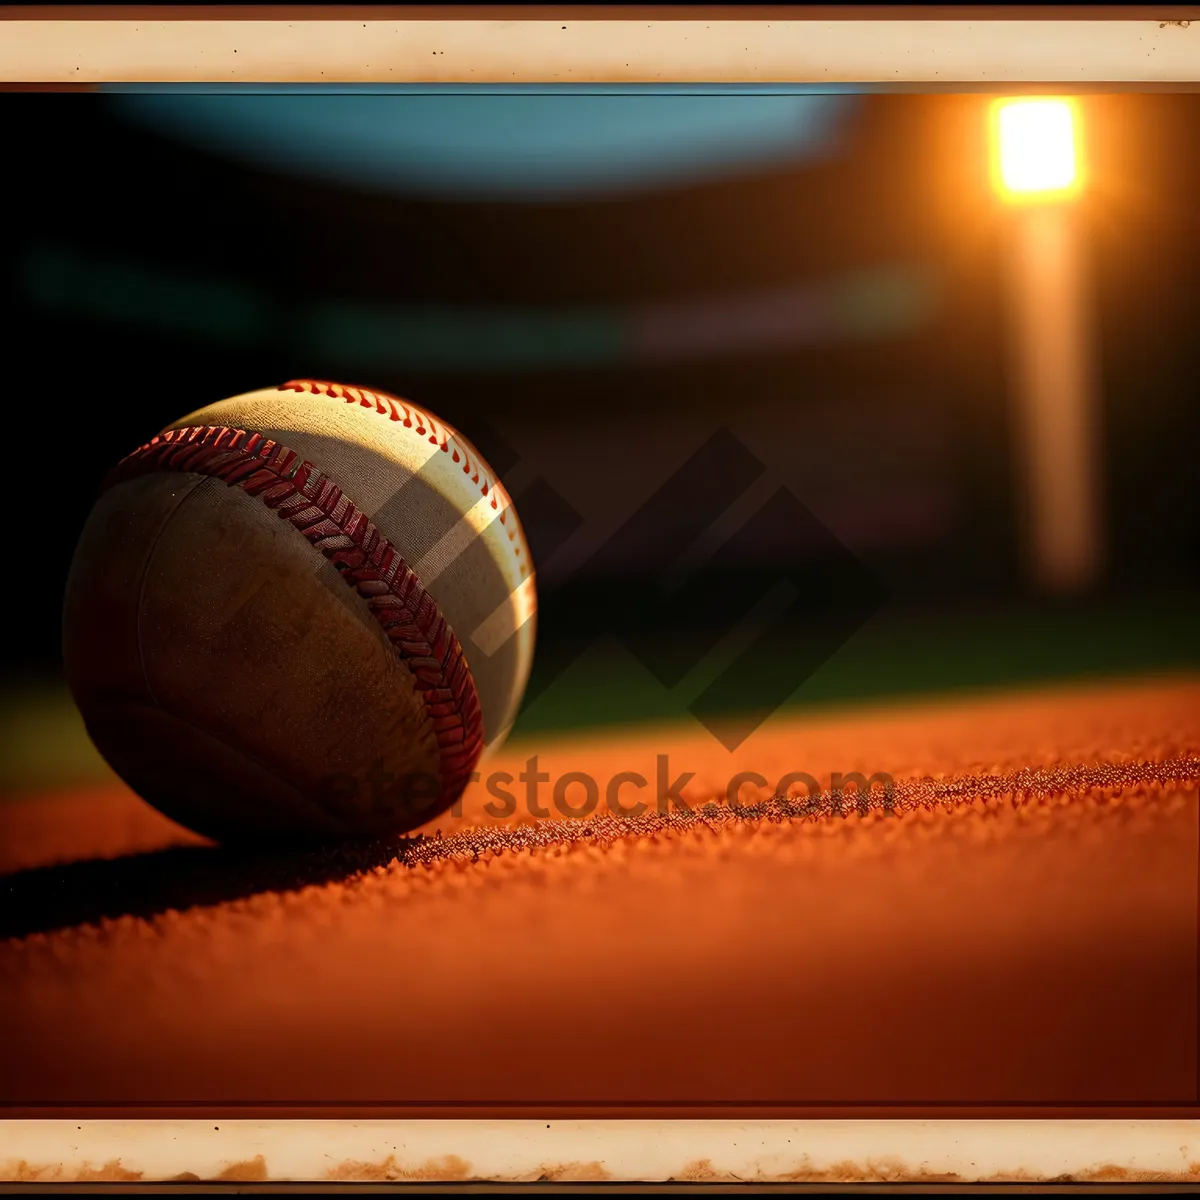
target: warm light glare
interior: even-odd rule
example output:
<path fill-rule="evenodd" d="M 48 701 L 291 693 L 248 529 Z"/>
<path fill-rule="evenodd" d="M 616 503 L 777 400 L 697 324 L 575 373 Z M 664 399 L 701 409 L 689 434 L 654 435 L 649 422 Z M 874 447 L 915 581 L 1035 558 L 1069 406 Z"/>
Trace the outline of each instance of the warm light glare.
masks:
<path fill-rule="evenodd" d="M 1004 190 L 1016 196 L 1034 198 L 1040 194 L 1067 192 L 1075 186 L 1078 179 L 1074 112 L 1069 101 L 1052 99 L 1005 101 L 998 109 L 997 126 L 1000 182 Z"/>

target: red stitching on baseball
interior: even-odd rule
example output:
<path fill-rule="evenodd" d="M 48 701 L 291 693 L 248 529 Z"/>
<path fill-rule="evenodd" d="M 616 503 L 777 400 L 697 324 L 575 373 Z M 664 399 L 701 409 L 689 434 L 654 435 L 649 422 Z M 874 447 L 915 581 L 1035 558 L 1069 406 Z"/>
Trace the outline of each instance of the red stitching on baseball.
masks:
<path fill-rule="evenodd" d="M 438 606 L 394 547 L 329 478 L 293 451 L 255 432 L 212 425 L 167 430 L 125 457 L 105 479 L 105 489 L 130 478 L 159 471 L 180 471 L 218 478 L 261 500 L 298 531 L 333 564 L 347 583 L 357 591 L 412 674 L 437 740 L 442 774 L 442 804 L 449 805 L 461 794 L 483 750 L 482 716 L 475 684 L 460 643 Z"/>
<path fill-rule="evenodd" d="M 491 508 L 498 511 L 500 524 L 507 525 L 507 514 L 512 502 L 501 484 L 486 471 L 478 459 L 474 460 L 457 431 L 409 403 L 389 394 L 333 382 L 308 379 L 295 379 L 280 385 L 277 390 L 287 390 L 342 399 L 345 403 L 370 408 L 407 428 L 415 428 L 416 434 L 423 436 L 428 433 L 430 443 L 451 454 L 453 463 L 463 462 L 463 473 L 472 477 L 472 483 L 479 485 L 482 497 L 491 496 Z M 514 532 L 509 530 L 509 538 L 516 556 L 521 556 L 521 546 L 517 545 Z M 522 564 L 524 572 L 528 570 L 528 562 Z M 503 501 L 503 508 L 497 503 Z"/>

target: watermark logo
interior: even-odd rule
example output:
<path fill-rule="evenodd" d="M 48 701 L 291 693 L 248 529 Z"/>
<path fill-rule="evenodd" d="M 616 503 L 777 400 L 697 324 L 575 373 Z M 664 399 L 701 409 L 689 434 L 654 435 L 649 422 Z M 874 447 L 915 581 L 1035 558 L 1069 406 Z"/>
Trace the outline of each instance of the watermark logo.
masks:
<path fill-rule="evenodd" d="M 585 820 L 597 815 L 631 819 L 696 811 L 683 794 L 696 772 L 673 769 L 668 753 L 657 753 L 652 772 L 621 770 L 601 779 L 588 771 L 570 770 L 555 775 L 542 767 L 537 754 L 531 756 L 519 771 L 493 770 L 486 777 L 475 771 L 470 782 L 483 785 L 487 797 L 481 811 L 499 821 L 520 813 L 539 819 Z M 873 809 L 891 816 L 896 810 L 896 784 L 889 773 L 832 772 L 825 788 L 814 773 L 790 770 L 774 781 L 753 770 L 733 773 L 722 789 L 714 790 L 699 811 L 723 807 L 734 814 L 751 817 L 763 808 L 763 800 L 746 798 L 770 793 L 773 809 L 789 816 L 867 816 Z M 432 774 L 421 772 L 396 774 L 375 760 L 363 773 L 330 775 L 319 791 L 323 802 L 331 810 L 358 821 L 368 814 L 391 817 L 402 813 L 414 820 L 438 814 L 439 780 Z M 461 796 L 450 809 L 451 815 L 462 815 Z"/>
<path fill-rule="evenodd" d="M 535 703 L 574 662 L 601 637 L 613 637 L 730 752 L 735 750 L 766 720 L 881 607 L 888 595 L 881 580 L 825 527 L 786 485 L 778 486 L 714 545 L 704 544 L 741 501 L 765 481 L 767 467 L 728 429 L 718 429 L 556 585 L 539 596 L 538 624 L 555 635 L 538 646 L 522 710 Z M 578 512 L 549 482 L 535 461 L 521 464 L 533 481 L 513 498 L 536 566 L 547 562 L 596 520 Z M 461 517 L 450 505 L 430 505 L 434 474 L 443 467 L 434 455 L 421 471 L 404 480 L 373 518 L 386 530 L 404 509 L 419 504 L 422 520 L 405 555 L 413 562 L 446 539 Z M 502 482 L 507 480 L 522 458 L 490 428 L 473 431 L 473 439 Z M 455 574 L 469 581 L 485 551 L 482 532 L 464 539 L 451 562 L 441 564 L 439 577 L 452 586 Z M 469 663 L 481 663 L 504 647 L 476 645 L 470 629 L 456 629 Z M 658 580 L 629 582 L 629 562 L 662 562 Z M 330 588 L 344 594 L 344 585 L 331 565 L 323 573 Z M 855 486 L 850 469 L 845 486 Z"/>

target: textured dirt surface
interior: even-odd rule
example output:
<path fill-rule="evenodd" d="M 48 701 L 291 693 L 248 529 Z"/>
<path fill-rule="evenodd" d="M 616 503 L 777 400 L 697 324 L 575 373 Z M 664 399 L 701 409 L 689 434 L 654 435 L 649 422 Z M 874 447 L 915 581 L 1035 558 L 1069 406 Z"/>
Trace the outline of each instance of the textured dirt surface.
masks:
<path fill-rule="evenodd" d="M 516 812 L 495 818 L 482 783 L 420 839 L 381 845 L 251 855 L 212 847 L 171 825 L 119 787 L 0 805 L 0 1012 L 9 1049 L 1 1097 L 11 1103 L 346 1104 L 614 1106 L 959 1103 L 978 1105 L 1188 1104 L 1197 1102 L 1197 796 L 1200 785 L 1200 682 L 1175 680 L 774 720 L 731 756 L 704 732 L 637 731 L 513 748 L 485 769 L 517 775 L 536 748 L 545 817 L 531 817 L 520 782 Z M 620 798 L 654 800 L 660 755 L 692 808 L 627 819 L 604 809 L 577 820 L 554 811 L 553 784 L 567 772 L 586 773 L 604 789 L 618 772 L 642 773 L 649 784 Z M 851 791 L 838 814 L 828 788 L 833 772 L 888 772 L 896 783 L 888 806 L 879 787 L 862 813 Z M 808 772 L 823 791 L 806 809 L 769 800 L 787 772 Z M 757 771 L 767 783 L 740 791 L 741 812 L 728 809 L 725 784 L 738 771 Z"/>

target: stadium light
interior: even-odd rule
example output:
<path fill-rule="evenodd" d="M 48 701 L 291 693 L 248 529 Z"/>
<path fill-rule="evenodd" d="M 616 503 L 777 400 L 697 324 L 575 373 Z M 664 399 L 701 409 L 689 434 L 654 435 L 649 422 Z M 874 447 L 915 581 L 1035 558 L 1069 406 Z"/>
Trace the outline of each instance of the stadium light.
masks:
<path fill-rule="evenodd" d="M 1077 133 L 1078 115 L 1075 102 L 1061 98 L 1030 98 L 998 101 L 993 108 L 993 174 L 998 193 L 1009 202 L 1045 202 L 1072 198 L 1078 194 L 1082 182 Z"/>
<path fill-rule="evenodd" d="M 1028 521 L 1028 548 L 1032 578 L 1039 591 L 1083 592 L 1099 581 L 1105 555 L 1101 495 L 1099 382 L 1087 251 L 1078 207 L 1062 202 L 1077 198 L 1082 189 L 1078 103 L 1070 98 L 1003 99 L 992 105 L 992 179 L 1003 202 L 1020 207 L 1007 223 L 1013 359 L 1011 374 L 1018 450 Z"/>

